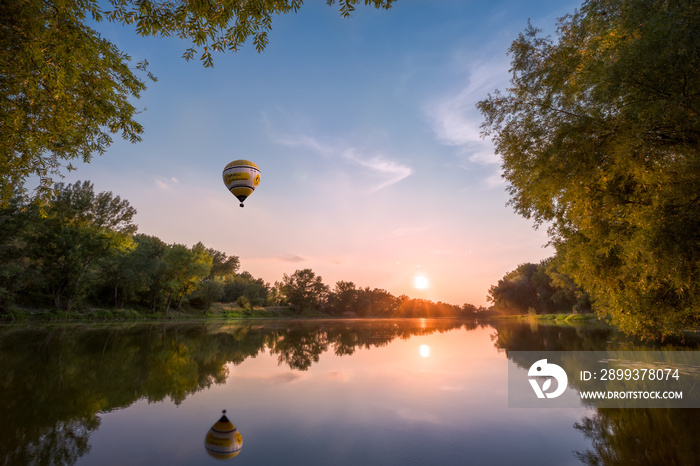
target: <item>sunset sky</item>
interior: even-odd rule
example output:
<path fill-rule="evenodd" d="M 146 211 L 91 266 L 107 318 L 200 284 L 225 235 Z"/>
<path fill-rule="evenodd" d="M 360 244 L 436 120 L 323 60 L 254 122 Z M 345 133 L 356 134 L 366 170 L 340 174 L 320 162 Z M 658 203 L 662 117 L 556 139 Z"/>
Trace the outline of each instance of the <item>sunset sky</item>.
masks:
<path fill-rule="evenodd" d="M 408 296 L 461 304 L 485 305 L 488 288 L 519 264 L 552 256 L 544 229 L 537 230 L 505 205 L 508 198 L 491 142 L 480 138 L 481 117 L 474 104 L 495 89 L 508 87 L 509 45 L 526 26 L 528 18 L 547 33 L 554 33 L 557 18 L 574 11 L 578 1 L 534 1 L 400 0 L 388 11 L 359 6 L 350 19 L 341 19 L 336 6 L 308 0 L 298 12 L 274 18 L 267 49 L 259 55 L 251 44 L 238 53 L 215 54 L 215 66 L 206 70 L 198 60 L 187 62 L 181 56 L 188 44 L 174 38 L 140 38 L 129 28 L 102 22 L 96 28 L 136 61 L 147 59 L 159 82 L 151 83 L 136 104 L 143 111 L 137 119 L 146 129 L 142 142 L 134 145 L 118 139 L 105 154 L 67 176 L 64 182 L 91 179 L 97 191 L 110 191 L 127 199 L 139 211 L 135 219 L 140 232 L 190 246 L 198 242 L 241 258 L 241 268 L 273 284 L 298 269 L 310 268 L 332 287 L 339 279 Z M 236 159 L 252 159 L 262 170 L 261 184 L 242 208 L 224 186 L 220 174 L 227 163 Z"/>

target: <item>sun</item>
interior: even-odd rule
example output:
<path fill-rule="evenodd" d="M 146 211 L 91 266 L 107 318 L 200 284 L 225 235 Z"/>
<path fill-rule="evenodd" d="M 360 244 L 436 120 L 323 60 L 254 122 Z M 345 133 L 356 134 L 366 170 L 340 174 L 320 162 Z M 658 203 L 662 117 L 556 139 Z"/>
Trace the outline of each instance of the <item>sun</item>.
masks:
<path fill-rule="evenodd" d="M 414 278 L 414 287 L 417 289 L 425 289 L 429 288 L 430 284 L 430 283 L 427 277 L 423 275 L 416 275 Z"/>

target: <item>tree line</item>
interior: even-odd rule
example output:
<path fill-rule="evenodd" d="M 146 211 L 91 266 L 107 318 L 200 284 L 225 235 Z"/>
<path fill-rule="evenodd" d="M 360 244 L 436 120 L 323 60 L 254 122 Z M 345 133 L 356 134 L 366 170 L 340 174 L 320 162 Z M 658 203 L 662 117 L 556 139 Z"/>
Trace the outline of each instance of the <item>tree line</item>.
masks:
<path fill-rule="evenodd" d="M 181 244 L 168 244 L 156 237 L 138 233 L 133 220 L 136 210 L 126 200 L 107 192 L 96 193 L 90 181 L 69 184 L 57 183 L 46 203 L 30 201 L 19 193 L 0 209 L 0 313 L 7 313 L 15 307 L 66 311 L 95 307 L 128 308 L 150 313 L 167 315 L 174 310 L 207 312 L 214 302 L 233 303 L 243 308 L 262 306 L 288 306 L 295 314 L 321 313 L 336 316 L 382 317 L 474 317 L 485 309 L 469 304 L 460 306 L 393 295 L 385 290 L 357 287 L 353 282 L 339 281 L 332 290 L 310 269 L 298 270 L 272 285 L 244 271 L 239 273 L 240 257 L 209 248 L 200 242 L 191 247 Z"/>
<path fill-rule="evenodd" d="M 487 315 L 488 309 L 467 303 L 460 306 L 446 303 L 414 298 L 403 295 L 397 297 L 382 289 L 366 287 L 358 287 L 351 281 L 338 281 L 332 289 L 322 281 L 322 277 L 318 276 L 310 269 L 301 269 L 290 275 L 284 274 L 282 282 L 274 284 L 287 305 L 299 313 L 311 311 L 320 311 L 336 316 L 383 317 L 462 317 L 471 318 Z"/>
<path fill-rule="evenodd" d="M 569 276 L 560 270 L 558 259 L 555 255 L 536 264 L 530 263 L 521 264 L 514 270 L 507 273 L 497 284 L 490 287 L 487 298 L 489 302 L 493 303 L 493 310 L 501 314 L 543 314 L 566 313 L 592 313 L 592 303 L 590 295 L 575 283 Z"/>
<path fill-rule="evenodd" d="M 235 301 L 243 297 L 252 305 L 263 305 L 269 293 L 268 284 L 246 272 L 238 273 L 239 258 L 204 246 L 201 242 L 191 247 L 180 244 L 167 244 L 157 237 L 136 233 L 137 227 L 132 220 L 137 211 L 127 201 L 109 192 L 95 193 L 92 183 L 85 181 L 66 185 L 58 183 L 46 204 L 28 201 L 19 194 L 0 210 L 0 311 L 6 312 L 14 305 L 43 308 L 53 308 L 68 311 L 87 306 L 133 307 L 167 314 L 174 308 L 182 309 L 184 305 L 205 310 L 215 301 Z"/>

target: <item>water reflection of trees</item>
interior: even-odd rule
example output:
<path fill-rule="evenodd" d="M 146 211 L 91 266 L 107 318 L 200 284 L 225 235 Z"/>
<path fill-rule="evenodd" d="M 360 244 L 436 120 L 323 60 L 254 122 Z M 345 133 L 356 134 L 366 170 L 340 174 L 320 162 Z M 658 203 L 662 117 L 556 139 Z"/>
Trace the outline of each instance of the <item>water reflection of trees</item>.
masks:
<path fill-rule="evenodd" d="M 321 322 L 297 321 L 286 325 L 282 328 L 269 330 L 266 343 L 271 353 L 277 355 L 279 364 L 287 364 L 291 369 L 305 370 L 318 361 L 321 354 L 332 350 L 334 354 L 341 356 L 353 354 L 357 349 L 384 346 L 397 338 L 405 339 L 413 336 L 447 331 L 462 327 L 469 329 L 477 328 L 475 323 L 455 320 L 377 320 L 342 322 L 323 321 Z"/>
<path fill-rule="evenodd" d="M 655 465 L 696 465 L 700 456 L 700 445 L 697 441 L 697 427 L 700 423 L 700 409 L 621 408 L 598 408 L 593 400 L 585 403 L 594 411 L 574 424 L 574 428 L 582 432 L 585 437 L 591 440 L 591 448 L 584 452 L 574 452 L 575 456 L 584 464 L 600 466 Z M 552 325 L 532 327 L 528 324 L 495 323 L 496 332 L 491 336 L 495 347 L 503 351 L 520 367 L 529 368 L 531 360 L 520 360 L 517 351 L 606 351 L 667 350 L 697 348 L 697 342 L 687 343 L 683 346 L 651 344 L 632 340 L 608 328 L 577 327 Z M 576 372 L 576 353 L 567 354 L 566 362 L 569 370 Z"/>
<path fill-rule="evenodd" d="M 492 336 L 493 345 L 500 350 L 504 350 L 508 355 L 510 351 L 583 351 L 604 350 L 613 344 L 621 343 L 626 341 L 625 337 L 619 334 L 609 327 L 579 326 L 542 325 L 532 326 L 528 324 L 506 322 L 494 323 L 496 331 Z"/>
<path fill-rule="evenodd" d="M 696 465 L 700 456 L 700 444 L 697 437 L 697 427 L 700 421 L 699 409 L 621 409 L 601 408 L 594 414 L 576 423 L 574 427 L 592 441 L 592 448 L 585 452 L 576 452 L 576 456 L 586 465 L 612 465 L 616 466 L 637 465 Z"/>
<path fill-rule="evenodd" d="M 153 324 L 126 326 L 8 327 L 0 330 L 0 366 L 3 370 L 0 393 L 0 464 L 72 464 L 89 450 L 89 437 L 100 425 L 99 413 L 123 408 L 142 398 L 152 402 L 169 399 L 178 405 L 190 394 L 226 380 L 228 363 L 236 365 L 266 349 L 277 356 L 279 362 L 297 370 L 306 370 L 329 350 L 338 355 L 351 355 L 358 349 L 385 345 L 394 339 L 475 326 L 458 321 L 387 320 L 355 322 L 303 321 L 280 321 L 272 323 L 208 324 Z"/>

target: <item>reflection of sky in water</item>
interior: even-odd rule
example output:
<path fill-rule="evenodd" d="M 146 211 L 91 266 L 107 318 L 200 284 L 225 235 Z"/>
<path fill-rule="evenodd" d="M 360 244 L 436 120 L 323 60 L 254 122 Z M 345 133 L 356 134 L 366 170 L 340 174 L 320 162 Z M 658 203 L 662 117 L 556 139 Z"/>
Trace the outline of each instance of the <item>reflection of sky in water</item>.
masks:
<path fill-rule="evenodd" d="M 573 424 L 589 412 L 584 409 L 508 409 L 506 354 L 497 352 L 491 340 L 492 328 L 479 328 L 468 332 L 463 329 L 393 340 L 386 346 L 358 349 L 351 356 L 337 356 L 331 351 L 325 353 L 306 371 L 291 370 L 267 351 L 236 366 L 230 364 L 227 382 L 189 396 L 178 407 L 169 401 L 150 404 L 142 400 L 125 409 L 103 414 L 100 429 L 90 437 L 91 451 L 79 460 L 77 464 L 223 464 L 205 454 L 203 443 L 205 434 L 224 409 L 243 436 L 243 448 L 240 455 L 227 462 L 239 465 L 303 464 L 308 465 L 369 464 L 581 464 L 571 451 L 584 451 L 591 446 Z"/>

